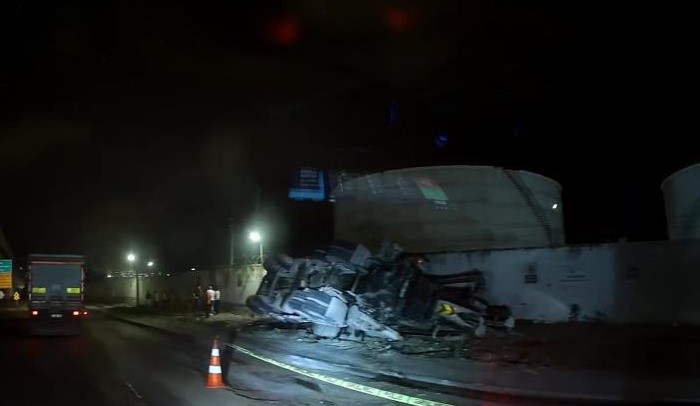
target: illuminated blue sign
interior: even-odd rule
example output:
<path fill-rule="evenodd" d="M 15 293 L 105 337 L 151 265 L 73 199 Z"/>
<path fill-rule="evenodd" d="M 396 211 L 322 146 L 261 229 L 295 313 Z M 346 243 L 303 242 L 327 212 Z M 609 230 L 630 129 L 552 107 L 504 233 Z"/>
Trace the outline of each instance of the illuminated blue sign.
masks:
<path fill-rule="evenodd" d="M 295 172 L 292 177 L 291 186 L 288 195 L 290 199 L 297 200 L 323 201 L 326 197 L 325 188 L 325 178 L 324 173 L 322 170 L 314 168 L 304 167 Z"/>

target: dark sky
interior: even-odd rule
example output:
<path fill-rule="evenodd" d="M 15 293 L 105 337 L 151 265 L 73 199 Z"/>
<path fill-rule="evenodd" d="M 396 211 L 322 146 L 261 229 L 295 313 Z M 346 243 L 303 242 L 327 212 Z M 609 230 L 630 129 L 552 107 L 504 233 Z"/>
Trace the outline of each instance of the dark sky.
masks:
<path fill-rule="evenodd" d="M 687 11 L 590 2 L 471 1 L 173 1 L 2 1 L 0 32 L 0 167 L 3 175 L 0 222 L 17 256 L 30 252 L 86 253 L 97 267 L 118 265 L 129 248 L 175 269 L 226 261 L 227 220 L 232 216 L 241 232 L 255 222 L 264 228 L 271 248 L 296 250 L 331 237 L 331 206 L 285 200 L 289 170 L 301 164 L 352 170 L 376 170 L 432 164 L 485 164 L 532 170 L 556 179 L 564 186 L 567 236 L 572 243 L 666 238 L 660 181 L 673 171 L 700 160 L 694 124 L 697 66 L 694 61 L 696 29 Z M 393 100 L 399 104 L 398 125 L 388 126 L 389 109 Z M 447 148 L 436 148 L 432 142 L 438 132 L 450 134 Z"/>

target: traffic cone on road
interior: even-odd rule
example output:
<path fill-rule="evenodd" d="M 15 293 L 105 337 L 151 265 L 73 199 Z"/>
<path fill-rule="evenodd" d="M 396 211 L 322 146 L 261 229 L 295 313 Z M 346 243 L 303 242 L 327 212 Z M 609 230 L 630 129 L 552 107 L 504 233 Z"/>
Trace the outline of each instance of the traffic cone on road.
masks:
<path fill-rule="evenodd" d="M 215 338 L 213 342 L 208 373 L 206 388 L 224 388 L 225 386 L 222 379 L 222 371 L 220 361 L 220 357 L 218 345 L 218 338 Z"/>

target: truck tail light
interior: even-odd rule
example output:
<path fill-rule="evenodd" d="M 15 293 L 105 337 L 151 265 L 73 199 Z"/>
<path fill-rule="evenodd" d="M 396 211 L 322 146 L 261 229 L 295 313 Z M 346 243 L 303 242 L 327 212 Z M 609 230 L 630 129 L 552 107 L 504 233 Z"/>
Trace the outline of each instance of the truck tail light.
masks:
<path fill-rule="evenodd" d="M 79 316 L 80 314 L 80 312 L 76 310 L 77 311 L 73 311 L 72 314 L 74 316 Z"/>
<path fill-rule="evenodd" d="M 40 313 L 36 310 L 32 310 L 31 313 L 32 316 L 38 316 L 38 313 Z"/>
<path fill-rule="evenodd" d="M 82 313 L 84 316 L 88 315 L 88 312 L 87 311 L 83 311 Z"/>

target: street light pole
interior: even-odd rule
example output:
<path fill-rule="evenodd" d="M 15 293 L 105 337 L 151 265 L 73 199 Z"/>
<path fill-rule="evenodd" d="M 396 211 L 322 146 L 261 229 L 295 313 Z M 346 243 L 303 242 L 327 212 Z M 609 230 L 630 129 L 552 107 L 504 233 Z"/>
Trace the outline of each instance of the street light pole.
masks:
<path fill-rule="evenodd" d="M 232 218 L 230 218 L 229 221 L 229 230 L 230 234 L 229 251 L 229 264 L 232 268 L 233 267 L 235 262 L 234 257 L 234 251 L 235 247 L 234 238 L 234 223 Z"/>
<path fill-rule="evenodd" d="M 136 277 L 136 306 L 137 308 L 140 307 L 140 279 L 138 273 L 137 273 L 135 277 Z"/>
<path fill-rule="evenodd" d="M 263 262 L 263 247 L 262 236 L 259 231 L 254 230 L 249 233 L 248 237 L 252 242 L 259 243 L 259 258 L 261 265 Z"/>
<path fill-rule="evenodd" d="M 139 278 L 138 273 L 135 274 L 136 280 L 136 306 L 139 307 L 140 305 L 140 289 Z M 130 271 L 132 272 L 134 271 L 133 266 L 133 264 L 136 259 L 136 258 L 135 254 L 131 253 L 130 252 L 127 256 L 127 261 L 129 262 L 130 266 Z"/>

